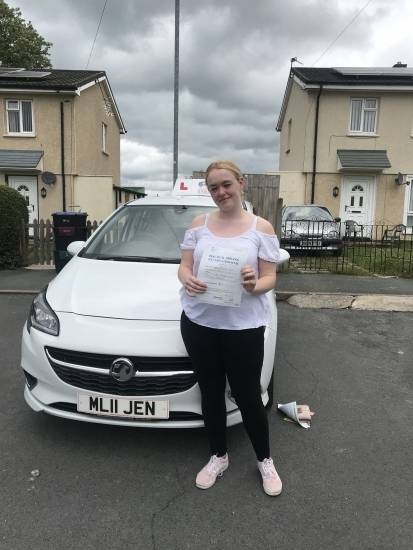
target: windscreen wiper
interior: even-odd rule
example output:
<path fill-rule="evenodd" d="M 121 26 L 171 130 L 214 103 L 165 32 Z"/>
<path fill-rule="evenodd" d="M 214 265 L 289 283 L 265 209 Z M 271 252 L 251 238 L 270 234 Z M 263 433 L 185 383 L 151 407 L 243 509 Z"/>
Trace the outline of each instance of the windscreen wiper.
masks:
<path fill-rule="evenodd" d="M 115 261 L 136 262 L 159 263 L 179 263 L 180 259 L 177 258 L 175 259 L 156 257 L 138 256 L 114 256 L 107 255 L 103 256 L 98 256 L 94 259 L 100 260 Z"/>

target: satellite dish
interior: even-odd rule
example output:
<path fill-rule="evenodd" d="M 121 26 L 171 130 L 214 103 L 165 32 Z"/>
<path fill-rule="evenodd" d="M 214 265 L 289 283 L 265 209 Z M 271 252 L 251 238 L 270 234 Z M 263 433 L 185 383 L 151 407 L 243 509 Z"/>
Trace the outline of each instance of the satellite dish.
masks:
<path fill-rule="evenodd" d="M 399 172 L 395 180 L 398 185 L 402 185 L 403 183 L 403 175 Z"/>
<path fill-rule="evenodd" d="M 44 183 L 50 185 L 54 185 L 56 181 L 56 176 L 54 173 L 50 172 L 44 172 L 41 174 L 41 178 Z"/>

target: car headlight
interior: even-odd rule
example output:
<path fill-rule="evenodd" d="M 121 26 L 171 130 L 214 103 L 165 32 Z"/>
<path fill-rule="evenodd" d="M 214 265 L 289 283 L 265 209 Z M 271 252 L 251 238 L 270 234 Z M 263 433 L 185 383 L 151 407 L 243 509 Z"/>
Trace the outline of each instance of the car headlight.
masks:
<path fill-rule="evenodd" d="M 47 287 L 41 291 L 34 299 L 31 306 L 29 316 L 27 322 L 27 328 L 29 332 L 32 327 L 38 330 L 57 337 L 59 333 L 59 320 L 57 316 L 51 308 L 46 299 L 46 293 Z"/>
<path fill-rule="evenodd" d="M 331 239 L 335 239 L 339 237 L 339 235 L 338 231 L 334 230 L 332 230 L 328 232 L 327 237 Z"/>

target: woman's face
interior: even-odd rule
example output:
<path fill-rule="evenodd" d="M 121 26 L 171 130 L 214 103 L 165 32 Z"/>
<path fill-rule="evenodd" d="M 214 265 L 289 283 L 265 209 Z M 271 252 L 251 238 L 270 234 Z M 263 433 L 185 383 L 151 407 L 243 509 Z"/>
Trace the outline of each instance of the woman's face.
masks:
<path fill-rule="evenodd" d="M 230 210 L 234 207 L 241 207 L 241 199 L 243 184 L 243 178 L 237 179 L 231 171 L 226 169 L 213 169 L 208 176 L 207 186 L 214 201 L 220 209 Z"/>

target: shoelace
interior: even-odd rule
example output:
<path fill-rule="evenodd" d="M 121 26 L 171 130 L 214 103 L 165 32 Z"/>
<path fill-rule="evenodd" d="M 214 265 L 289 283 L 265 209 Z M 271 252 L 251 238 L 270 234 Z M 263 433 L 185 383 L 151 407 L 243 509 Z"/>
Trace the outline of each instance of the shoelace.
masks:
<path fill-rule="evenodd" d="M 210 460 L 206 467 L 206 470 L 209 474 L 211 472 L 217 475 L 222 475 L 222 473 L 218 473 L 221 466 L 220 461 L 220 460 L 217 455 L 213 455 Z"/>
<path fill-rule="evenodd" d="M 278 475 L 274 467 L 273 463 L 271 459 L 264 459 L 262 463 L 262 465 L 263 471 L 266 477 L 276 478 L 279 476 Z"/>

